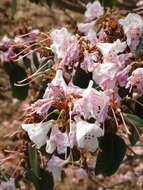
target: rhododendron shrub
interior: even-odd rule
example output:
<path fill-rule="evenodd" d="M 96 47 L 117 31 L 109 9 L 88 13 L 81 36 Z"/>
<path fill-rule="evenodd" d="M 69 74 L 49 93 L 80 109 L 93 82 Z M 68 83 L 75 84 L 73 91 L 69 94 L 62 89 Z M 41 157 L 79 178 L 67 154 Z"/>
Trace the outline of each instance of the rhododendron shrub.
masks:
<path fill-rule="evenodd" d="M 53 178 L 61 178 L 64 171 L 66 173 L 65 167 L 69 167 L 75 165 L 74 170 L 76 176 L 78 172 L 86 178 L 90 175 L 90 171 L 96 175 L 101 174 L 105 176 L 110 176 L 116 172 L 125 157 L 128 145 L 127 144 L 135 145 L 139 140 L 141 131 L 139 127 L 143 127 L 143 118 L 137 111 L 137 104 L 142 110 L 140 101 L 143 91 L 143 69 L 142 64 L 138 64 L 134 61 L 140 60 L 141 47 L 140 43 L 142 39 L 143 27 L 143 20 L 139 15 L 130 13 L 124 18 L 120 18 L 119 20 L 109 13 L 105 11 L 98 1 L 87 4 L 87 9 L 85 13 L 86 23 L 78 23 L 78 33 L 73 33 L 64 28 L 54 29 L 44 36 L 40 31 L 32 31 L 14 40 L 4 37 L 0 45 L 2 50 L 0 57 L 10 77 L 11 83 L 13 87 L 24 88 L 28 85 L 32 87 L 33 83 L 39 85 L 36 100 L 26 108 L 25 120 L 22 125 L 23 142 L 25 149 L 20 151 L 25 164 L 19 163 L 25 168 L 26 172 L 25 177 L 33 183 L 37 189 L 53 189 Z M 11 68 L 18 67 L 26 74 L 21 78 L 17 78 L 13 79 L 13 74 Z M 88 158 L 92 158 L 97 163 L 92 166 L 88 163 Z M 23 65 L 18 63 L 22 60 Z"/>

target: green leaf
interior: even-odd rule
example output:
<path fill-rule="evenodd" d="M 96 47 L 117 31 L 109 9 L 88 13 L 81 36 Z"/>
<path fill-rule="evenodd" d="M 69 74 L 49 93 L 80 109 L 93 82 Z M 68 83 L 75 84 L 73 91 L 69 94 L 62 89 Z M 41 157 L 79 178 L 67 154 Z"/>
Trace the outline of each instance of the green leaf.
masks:
<path fill-rule="evenodd" d="M 126 145 L 123 139 L 120 137 L 116 135 L 111 133 L 107 133 L 102 138 L 101 136 L 99 146 L 101 150 L 98 155 L 97 158 L 95 169 L 95 174 L 102 174 L 105 176 L 110 176 L 116 172 L 120 165 L 125 155 L 126 151 Z"/>
<path fill-rule="evenodd" d="M 90 80 L 92 80 L 92 74 L 91 73 L 87 73 L 79 67 L 81 66 L 79 64 L 76 70 L 75 75 L 73 77 L 73 84 L 80 87 L 81 88 L 87 88 L 88 85 Z"/>
<path fill-rule="evenodd" d="M 139 127 L 143 127 L 143 120 L 139 117 L 136 115 L 132 114 L 128 114 L 124 113 L 123 115 L 125 119 L 126 120 L 131 123 L 131 124 L 136 126 Z"/>
<path fill-rule="evenodd" d="M 35 185 L 35 189 L 37 190 L 41 190 L 40 189 L 39 177 L 38 179 L 30 169 L 29 171 L 27 171 L 26 175 L 26 179 L 33 183 Z"/>
<path fill-rule="evenodd" d="M 53 190 L 54 184 L 54 183 L 53 179 L 52 174 L 45 170 L 41 168 L 40 169 L 40 178 L 37 178 L 31 170 L 29 170 L 26 174 L 26 178 L 35 185 L 35 189 L 38 190 Z"/>
<path fill-rule="evenodd" d="M 136 52 L 141 51 L 139 50 L 143 50 L 143 38 L 141 38 L 140 42 L 136 50 Z"/>
<path fill-rule="evenodd" d="M 25 57 L 23 59 L 24 66 L 27 68 L 30 68 L 31 66 L 31 60 L 29 58 Z"/>
<path fill-rule="evenodd" d="M 33 52 L 32 57 L 33 55 L 33 63 L 38 70 L 39 67 L 39 63 L 40 65 L 36 52 Z"/>
<path fill-rule="evenodd" d="M 47 3 L 49 7 L 51 7 L 53 2 L 53 0 L 46 0 Z"/>
<path fill-rule="evenodd" d="M 46 171 L 43 169 L 40 170 L 41 175 L 40 186 L 40 190 L 53 190 L 54 184 L 53 178 L 52 174 L 47 171 Z"/>
<path fill-rule="evenodd" d="M 116 5 L 117 1 L 118 0 L 102 0 L 101 3 L 103 6 L 108 7 L 112 7 Z"/>
<path fill-rule="evenodd" d="M 29 149 L 29 160 L 31 168 L 33 173 L 36 177 L 40 177 L 40 166 L 38 157 L 38 153 L 36 147 L 32 147 L 30 144 Z"/>
<path fill-rule="evenodd" d="M 12 0 L 11 9 L 12 17 L 13 19 L 16 13 L 16 10 L 17 4 L 16 0 Z"/>
<path fill-rule="evenodd" d="M 131 132 L 133 134 L 129 135 L 129 139 L 132 146 L 134 146 L 136 144 L 140 137 L 136 129 L 134 127 L 133 129 L 132 127 Z"/>
<path fill-rule="evenodd" d="M 17 64 L 11 61 L 9 62 L 5 62 L 4 64 L 4 68 L 6 72 L 9 76 L 11 86 L 12 90 L 12 93 L 13 97 L 20 99 L 18 100 L 23 100 L 27 97 L 28 93 L 29 86 L 28 85 L 19 87 L 20 86 L 15 86 L 15 84 L 24 79 L 28 76 L 27 75 L 24 69 Z"/>

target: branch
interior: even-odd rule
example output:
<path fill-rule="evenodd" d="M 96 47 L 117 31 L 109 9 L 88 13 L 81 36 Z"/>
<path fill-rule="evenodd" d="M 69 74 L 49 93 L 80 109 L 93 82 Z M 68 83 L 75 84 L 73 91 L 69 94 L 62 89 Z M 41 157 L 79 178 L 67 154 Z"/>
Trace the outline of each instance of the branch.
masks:
<path fill-rule="evenodd" d="M 137 153 L 136 155 L 130 156 L 128 154 L 127 158 L 123 161 L 123 163 L 134 160 L 139 159 L 143 159 L 143 154 L 138 155 Z"/>
<path fill-rule="evenodd" d="M 55 2 L 55 4 L 61 8 L 65 8 L 71 10 L 75 12 L 82 13 L 84 13 L 86 9 L 85 7 L 71 2 L 72 1 L 64 0 L 59 0 L 61 1 L 58 0 L 53 1 Z"/>
<path fill-rule="evenodd" d="M 130 183 L 130 181 L 128 180 L 124 181 L 119 183 L 113 184 L 109 186 L 107 186 L 101 189 L 104 190 L 111 189 L 115 187 L 115 186 L 119 186 L 125 184 L 126 183 Z"/>

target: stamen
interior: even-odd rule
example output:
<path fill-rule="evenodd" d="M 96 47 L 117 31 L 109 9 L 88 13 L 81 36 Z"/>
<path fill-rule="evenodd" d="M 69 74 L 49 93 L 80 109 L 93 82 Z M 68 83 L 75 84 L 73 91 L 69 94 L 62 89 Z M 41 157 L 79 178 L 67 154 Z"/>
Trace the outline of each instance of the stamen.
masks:
<path fill-rule="evenodd" d="M 124 119 L 124 118 L 121 112 L 120 111 L 120 115 L 123 122 L 123 125 L 128 135 L 131 135 L 131 132 L 129 131 Z"/>
<path fill-rule="evenodd" d="M 119 128 L 119 124 L 115 113 L 113 108 L 111 106 L 111 108 L 113 115 L 114 118 L 116 123 L 117 128 Z"/>

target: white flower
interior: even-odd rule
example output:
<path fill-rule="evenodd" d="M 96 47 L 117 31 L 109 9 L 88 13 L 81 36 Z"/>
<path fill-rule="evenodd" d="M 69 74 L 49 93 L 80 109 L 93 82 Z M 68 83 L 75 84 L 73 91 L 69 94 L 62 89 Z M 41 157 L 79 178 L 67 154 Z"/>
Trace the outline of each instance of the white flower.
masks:
<path fill-rule="evenodd" d="M 51 46 L 52 51 L 57 54 L 58 59 L 59 58 L 63 58 L 66 54 L 67 51 L 71 44 L 72 43 L 76 42 L 75 41 L 75 36 L 73 35 L 69 32 L 68 31 L 67 29 L 63 27 L 62 29 L 52 31 L 50 35 L 53 41 L 53 42 Z"/>
<path fill-rule="evenodd" d="M 103 130 L 101 129 L 99 124 L 97 123 L 89 123 L 83 120 L 79 120 L 78 122 L 77 120 L 76 127 L 76 133 L 77 143 L 79 148 L 83 148 L 91 152 L 95 152 L 97 149 L 99 145 L 97 137 L 103 136 L 104 134 Z"/>
<path fill-rule="evenodd" d="M 113 43 L 98 43 L 96 44 L 99 49 L 103 55 L 104 58 L 109 58 L 109 57 L 117 55 L 117 54 L 122 52 L 126 49 L 127 45 L 126 42 L 122 42 L 118 39 Z"/>
<path fill-rule="evenodd" d="M 92 3 L 90 2 L 88 3 L 86 7 L 87 10 L 85 12 L 85 16 L 89 19 L 87 20 L 92 20 L 99 17 L 104 14 L 104 9 L 101 5 L 99 1 L 96 1 Z"/>
<path fill-rule="evenodd" d="M 9 179 L 9 180 L 5 182 L 6 181 L 2 181 L 0 185 L 0 190 L 16 190 L 15 184 L 15 180 L 12 178 Z"/>
<path fill-rule="evenodd" d="M 35 143 L 37 147 L 37 148 L 41 148 L 45 143 L 46 145 L 47 138 L 47 134 L 52 126 L 53 122 L 52 121 L 48 121 L 46 122 L 26 124 L 22 124 L 22 128 L 26 131 L 27 131 L 29 137 L 31 141 Z"/>
<path fill-rule="evenodd" d="M 119 22 L 123 27 L 125 33 L 127 33 L 132 27 L 137 26 L 137 27 L 142 29 L 143 31 L 143 21 L 140 15 L 139 15 L 135 13 L 129 13 L 124 19 L 120 19 Z"/>
<path fill-rule="evenodd" d="M 51 171 L 54 178 L 60 178 L 61 176 L 62 167 L 69 162 L 67 160 L 63 160 L 58 157 L 53 155 L 52 157 L 48 162 L 48 170 L 50 173 Z"/>
<path fill-rule="evenodd" d="M 129 13 L 124 19 L 120 19 L 119 22 L 123 27 L 124 31 L 125 35 L 126 33 L 127 39 L 127 43 L 131 50 L 135 50 L 137 46 L 139 43 L 143 30 L 143 21 L 141 17 L 137 14 L 133 13 Z"/>

